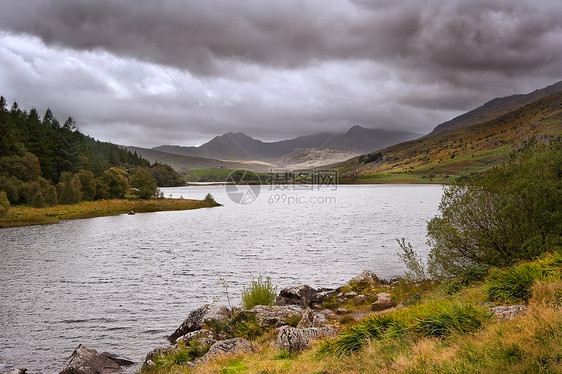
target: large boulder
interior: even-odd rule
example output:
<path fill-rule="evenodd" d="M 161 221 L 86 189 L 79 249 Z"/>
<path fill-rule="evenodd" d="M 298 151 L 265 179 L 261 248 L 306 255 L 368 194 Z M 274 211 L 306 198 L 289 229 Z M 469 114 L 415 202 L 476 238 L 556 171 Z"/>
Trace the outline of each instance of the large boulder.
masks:
<path fill-rule="evenodd" d="M 298 286 L 288 287 L 281 290 L 277 299 L 277 305 L 281 306 L 292 305 L 298 305 L 304 308 L 310 307 L 314 296 L 318 291 L 315 289 L 307 285 L 300 285 Z"/>
<path fill-rule="evenodd" d="M 99 353 L 96 350 L 87 348 L 81 344 L 72 353 L 70 361 L 64 370 L 59 373 L 62 374 L 106 374 L 119 372 L 121 366 L 111 358 Z"/>
<path fill-rule="evenodd" d="M 381 283 L 380 279 L 372 271 L 368 270 L 364 270 L 361 274 L 357 275 L 348 282 L 348 285 L 355 289 L 360 290 L 371 287 L 378 287 Z"/>
<path fill-rule="evenodd" d="M 279 327 L 290 324 L 287 322 L 301 317 L 304 311 L 305 310 L 296 305 L 278 306 L 269 306 L 257 305 L 250 310 L 240 312 L 243 313 L 253 313 L 258 323 L 263 327 Z"/>
<path fill-rule="evenodd" d="M 274 346 L 278 349 L 284 349 L 290 352 L 296 352 L 301 351 L 309 347 L 310 343 L 314 340 L 323 337 L 333 336 L 337 334 L 337 330 L 332 327 L 308 328 L 302 329 L 285 326 L 280 329 L 278 336 L 274 342 Z"/>
<path fill-rule="evenodd" d="M 206 362 L 217 357 L 227 355 L 233 355 L 243 353 L 249 353 L 254 352 L 258 349 L 254 344 L 242 338 L 235 338 L 217 342 L 212 345 L 207 353 L 193 363 L 198 365 Z"/>
<path fill-rule="evenodd" d="M 167 338 L 171 343 L 175 343 L 178 338 L 188 333 L 202 329 L 204 323 L 215 320 L 225 324 L 230 319 L 230 310 L 223 306 L 206 304 L 191 312 L 177 330 Z"/>

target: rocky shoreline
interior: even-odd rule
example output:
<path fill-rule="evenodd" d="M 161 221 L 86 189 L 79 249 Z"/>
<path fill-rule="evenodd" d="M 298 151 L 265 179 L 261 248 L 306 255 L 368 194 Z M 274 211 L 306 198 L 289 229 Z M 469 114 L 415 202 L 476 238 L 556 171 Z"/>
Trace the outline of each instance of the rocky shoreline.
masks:
<path fill-rule="evenodd" d="M 260 347 L 249 338 L 252 328 L 262 332 L 271 330 L 275 337 L 271 343 L 273 347 L 288 354 L 305 350 L 314 340 L 337 335 L 343 324 L 360 319 L 368 314 L 385 313 L 401 306 L 395 304 L 389 292 L 380 292 L 395 285 L 399 280 L 387 281 L 381 280 L 369 270 L 365 270 L 344 285 L 334 289 L 325 288 L 315 289 L 305 284 L 285 288 L 280 291 L 275 304 L 270 306 L 259 305 L 247 310 L 237 307 L 206 304 L 190 312 L 183 322 L 168 338 L 170 344 L 164 346 L 156 347 L 147 354 L 140 370 L 141 373 L 155 372 L 158 359 L 175 354 L 189 347 L 194 349 L 194 355 L 181 364 L 186 367 L 196 367 L 220 356 L 256 352 Z M 138 364 L 130 360 L 106 352 L 100 353 L 81 344 L 74 351 L 68 364 L 59 374 L 109 374 L 121 372 L 123 367 Z M 526 308 L 523 304 L 518 306 L 489 308 L 498 318 L 510 319 L 525 312 Z M 33 374 L 24 369 L 14 369 L 8 374 Z M 236 336 L 241 330 L 246 337 Z M 246 329 L 235 329 L 241 325 Z"/>

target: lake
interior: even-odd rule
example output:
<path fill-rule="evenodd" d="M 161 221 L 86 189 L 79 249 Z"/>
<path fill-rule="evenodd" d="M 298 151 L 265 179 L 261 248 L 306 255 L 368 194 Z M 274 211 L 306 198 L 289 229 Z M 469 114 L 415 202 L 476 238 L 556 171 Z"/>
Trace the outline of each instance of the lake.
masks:
<path fill-rule="evenodd" d="M 80 343 L 100 351 L 107 351 L 141 362 L 151 349 L 167 343 L 166 337 L 178 327 L 190 311 L 205 303 L 217 302 L 226 304 L 226 292 L 219 280 L 225 280 L 233 304 L 239 304 L 241 289 L 259 275 L 270 277 L 278 289 L 304 283 L 314 287 L 337 287 L 365 269 L 370 269 L 382 278 L 401 276 L 405 269 L 398 259 L 396 238 L 405 237 L 421 255 L 426 255 L 426 222 L 437 214 L 443 187 L 434 185 L 341 185 L 336 187 L 301 186 L 297 189 L 282 190 L 264 186 L 247 200 L 221 186 L 196 186 L 161 189 L 166 196 L 201 199 L 210 192 L 223 207 L 187 211 L 138 214 L 69 221 L 54 225 L 0 229 L 0 373 L 15 367 L 26 367 L 33 373 L 54 373 L 63 369 L 75 347 Z M 238 205 L 229 198 L 244 202 Z"/>

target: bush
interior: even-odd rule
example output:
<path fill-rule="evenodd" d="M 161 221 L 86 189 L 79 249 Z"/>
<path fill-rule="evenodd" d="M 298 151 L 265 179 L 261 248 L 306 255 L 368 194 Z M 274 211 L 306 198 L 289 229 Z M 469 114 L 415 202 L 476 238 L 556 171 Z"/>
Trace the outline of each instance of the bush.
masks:
<path fill-rule="evenodd" d="M 495 168 L 483 176 L 467 178 L 456 182 L 446 189 L 439 208 L 442 216 L 433 218 L 428 224 L 428 243 L 431 247 L 428 263 L 428 273 L 435 278 L 444 278 L 458 275 L 473 265 L 502 267 L 509 266 L 520 260 L 532 260 L 548 249 L 562 243 L 562 180 L 560 172 L 562 168 L 562 155 L 560 142 L 550 145 L 531 145 L 513 154 L 510 162 Z"/>
<path fill-rule="evenodd" d="M 216 204 L 216 202 L 213 196 L 209 193 L 205 196 L 204 201 L 204 202 L 209 203 Z"/>
<path fill-rule="evenodd" d="M 532 288 L 535 282 L 541 280 L 545 280 L 549 278 L 560 278 L 562 273 L 562 252 L 555 252 L 554 254 L 548 255 L 539 260 L 532 262 L 524 262 L 503 270 L 495 268 L 491 271 L 486 284 L 486 290 L 488 297 L 492 300 L 510 303 L 521 302 L 527 302 L 532 295 Z"/>
<path fill-rule="evenodd" d="M 242 291 L 242 301 L 244 309 L 250 309 L 257 305 L 273 305 L 276 299 L 277 287 L 275 287 L 271 284 L 271 280 L 268 276 L 264 281 L 261 275 L 256 279 L 258 280 L 253 280 L 251 284 L 248 288 L 244 287 Z"/>

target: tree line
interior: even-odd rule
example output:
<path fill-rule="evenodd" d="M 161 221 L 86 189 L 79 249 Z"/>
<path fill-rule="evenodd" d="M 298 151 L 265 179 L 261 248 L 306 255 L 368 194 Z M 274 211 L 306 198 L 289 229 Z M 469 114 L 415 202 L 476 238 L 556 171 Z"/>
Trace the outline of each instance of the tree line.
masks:
<path fill-rule="evenodd" d="M 74 119 L 70 116 L 62 125 L 48 108 L 42 118 L 36 109 L 22 110 L 15 101 L 9 109 L 4 97 L 0 95 L 0 201 L 0 205 L 5 206 L 7 201 L 10 205 L 26 204 L 38 207 L 47 205 L 66 204 L 102 199 L 125 198 L 149 198 L 156 195 L 158 186 L 179 186 L 184 184 L 182 177 L 169 166 L 156 163 L 152 164 L 136 153 L 107 142 L 101 142 L 80 132 Z"/>

